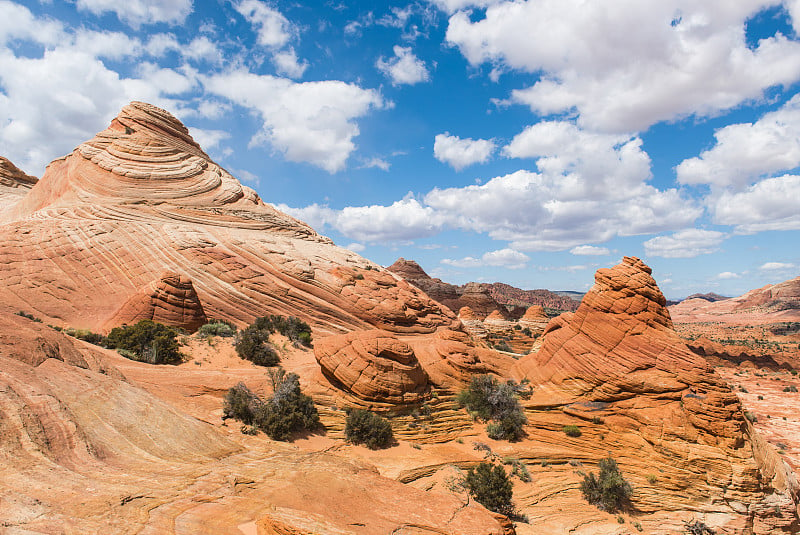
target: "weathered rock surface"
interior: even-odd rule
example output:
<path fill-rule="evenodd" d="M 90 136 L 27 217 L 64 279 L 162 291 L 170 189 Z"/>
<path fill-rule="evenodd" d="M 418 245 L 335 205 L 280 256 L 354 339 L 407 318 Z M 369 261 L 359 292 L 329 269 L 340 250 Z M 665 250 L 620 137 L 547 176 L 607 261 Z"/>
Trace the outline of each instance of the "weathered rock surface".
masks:
<path fill-rule="evenodd" d="M 198 366 L 163 367 L 128 361 L 107 350 L 97 349 L 24 318 L 0 311 L 0 318 L 7 327 L 0 336 L 0 523 L 5 531 L 25 533 L 166 533 L 203 534 L 237 533 L 242 526 L 276 527 L 278 533 L 407 533 L 509 534 L 503 523 L 482 507 L 441 492 L 426 492 L 380 476 L 374 466 L 364 462 L 322 452 L 299 451 L 297 447 L 239 433 L 239 426 L 223 427 L 216 416 L 212 425 L 194 418 L 151 394 L 199 384 L 213 376 Z M 147 391 L 119 373 L 116 364 L 148 387 Z M 218 408 L 224 391 L 218 381 L 215 393 Z M 184 395 L 176 397 L 182 405 L 196 405 Z M 217 373 L 218 380 L 234 381 L 227 373 Z"/>
<path fill-rule="evenodd" d="M 428 380 L 411 347 L 388 332 L 378 330 L 358 331 L 342 335 L 325 338 L 315 344 L 314 353 L 323 373 L 332 384 L 363 400 L 393 403 L 413 403 L 419 401 L 427 389 Z"/>
<path fill-rule="evenodd" d="M 575 313 L 563 314 L 549 323 L 541 350 L 520 360 L 517 368 L 518 378 L 528 378 L 534 386 L 534 393 L 527 405 L 559 407 L 567 414 L 588 420 L 598 416 L 618 432 L 629 427 L 637 430 L 641 439 L 652 446 L 650 463 L 665 472 L 680 471 L 684 484 L 681 489 L 663 488 L 658 499 L 651 502 L 650 495 L 640 495 L 633 505 L 640 510 L 680 508 L 677 503 L 691 501 L 699 510 L 720 515 L 715 526 L 741 530 L 740 514 L 748 517 L 756 533 L 791 533 L 798 529 L 796 506 L 797 487 L 787 472 L 777 464 L 756 463 L 754 456 L 756 442 L 746 424 L 737 398 L 704 360 L 689 350 L 674 332 L 664 298 L 652 277 L 650 268 L 637 258 L 625 257 L 619 266 L 598 270 L 595 283 Z"/>
<path fill-rule="evenodd" d="M 761 324 L 781 322 L 800 321 L 800 276 L 778 284 L 766 286 L 746 293 L 742 296 L 715 301 L 709 301 L 701 297 L 688 299 L 670 307 L 670 312 L 676 323 L 717 322 L 740 324 Z"/>
<path fill-rule="evenodd" d="M 504 283 L 491 283 L 493 284 L 482 283 L 494 300 L 503 305 L 528 307 L 533 306 L 540 306 L 563 311 L 575 311 L 581 302 L 545 289 L 527 290 L 523 290 Z"/>
<path fill-rule="evenodd" d="M 519 321 L 521 327 L 530 329 L 532 333 L 539 334 L 543 333 L 550 319 L 546 314 L 543 307 L 539 305 L 533 305 L 528 308 L 523 316 Z"/>
<path fill-rule="evenodd" d="M 0 214 L 21 200 L 35 184 L 38 180 L 37 178 L 26 174 L 6 158 L 0 156 Z"/>
<path fill-rule="evenodd" d="M 115 327 L 123 325 L 133 325 L 142 320 L 150 320 L 182 328 L 192 333 L 208 321 L 200 301 L 190 279 L 179 274 L 166 272 L 157 279 L 132 295 L 120 308 L 104 326 L 104 331 L 109 331 Z"/>
<path fill-rule="evenodd" d="M 745 346 L 718 343 L 701 336 L 695 340 L 686 341 L 687 347 L 696 354 L 702 356 L 713 365 L 721 365 L 736 366 L 744 364 L 748 367 L 768 368 L 774 370 L 792 368 L 782 359 L 776 360 L 772 355 L 759 353 Z"/>
<path fill-rule="evenodd" d="M 207 315 L 246 324 L 261 315 L 272 313 L 297 316 L 322 333 L 339 333 L 354 329 L 380 328 L 398 332 L 433 332 L 437 327 L 455 325 L 455 316 L 422 292 L 354 253 L 338 247 L 301 222 L 263 203 L 253 190 L 243 186 L 224 169 L 212 161 L 191 138 L 186 127 L 166 111 L 136 101 L 125 107 L 107 129 L 74 150 L 71 154 L 50 164 L 42 178 L 21 201 L 0 216 L 0 298 L 12 307 L 30 311 L 52 323 L 96 330 L 104 326 L 129 298 L 168 270 L 190 278 Z"/>

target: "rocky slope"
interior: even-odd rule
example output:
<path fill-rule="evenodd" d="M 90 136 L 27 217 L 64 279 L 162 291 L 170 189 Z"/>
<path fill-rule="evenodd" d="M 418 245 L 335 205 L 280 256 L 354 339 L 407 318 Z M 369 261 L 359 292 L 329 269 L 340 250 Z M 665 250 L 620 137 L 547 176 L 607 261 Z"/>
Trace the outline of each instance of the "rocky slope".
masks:
<path fill-rule="evenodd" d="M 575 311 L 581 302 L 545 289 L 529 290 L 523 290 L 500 282 L 490 284 L 482 283 L 482 286 L 488 290 L 490 294 L 498 303 L 506 305 L 513 305 L 527 308 L 531 306 L 539 306 L 562 311 Z"/>
<path fill-rule="evenodd" d="M 26 174 L 18 168 L 6 158 L 0 156 L 0 218 L 6 209 L 20 201 L 37 182 L 37 178 Z"/>
<path fill-rule="evenodd" d="M 765 448 L 744 418 L 737 398 L 704 360 L 688 349 L 674 332 L 665 299 L 650 274 L 651 270 L 638 259 L 627 257 L 615 268 L 598 270 L 595 284 L 574 314 L 564 314 L 549 324 L 541 350 L 518 361 L 516 376 L 530 380 L 535 389 L 529 407 L 558 409 L 578 420 L 603 422 L 611 432 L 625 434 L 634 430 L 642 441 L 638 454 L 652 467 L 659 467 L 655 480 L 662 481 L 656 494 L 646 487 L 634 500 L 634 506 L 641 511 L 669 511 L 682 501 L 693 502 L 692 508 L 714 522 L 711 527 L 737 531 L 752 529 L 753 533 L 792 533 L 799 529 L 796 508 L 798 488 L 796 479 L 769 448 Z"/>
<path fill-rule="evenodd" d="M 352 329 L 377 327 L 396 332 L 433 332 L 437 327 L 455 325 L 454 315 L 413 286 L 354 253 L 338 247 L 305 224 L 272 208 L 211 160 L 192 139 L 184 125 L 166 111 L 136 101 L 125 107 L 107 129 L 74 150 L 71 154 L 50 164 L 42 178 L 23 199 L 0 215 L 0 298 L 15 309 L 31 311 L 55 324 L 94 329 L 104 328 L 129 299 L 152 292 L 152 285 L 165 272 L 177 273 L 193 286 L 208 317 L 225 317 L 244 325 L 257 316 L 272 313 L 292 314 L 310 322 L 321 332 L 344 332 Z"/>
<path fill-rule="evenodd" d="M 710 301 L 702 297 L 688 299 L 669 308 L 676 323 L 719 322 L 737 324 L 760 324 L 782 322 L 800 321 L 800 276 L 780 283 L 753 290 L 738 297 L 715 301 Z"/>
<path fill-rule="evenodd" d="M 222 427 L 218 415 L 209 423 L 186 414 L 187 407 L 203 407 L 203 383 L 213 377 L 190 362 L 184 367 L 159 367 L 128 361 L 111 352 L 80 343 L 39 323 L 0 310 L 5 329 L 0 334 L 0 521 L 9 533 L 175 533 L 208 534 L 252 532 L 269 533 L 338 533 L 357 534 L 392 533 L 501 535 L 510 532 L 505 523 L 481 507 L 441 492 L 426 492 L 380 476 L 372 464 L 323 452 L 300 451 L 297 447 L 239 433 L 238 426 Z M 242 378 L 264 376 L 263 370 L 252 370 L 238 369 L 238 378 L 220 370 L 210 384 L 220 388 L 212 405 L 219 408 L 223 390 Z M 174 401 L 170 404 L 140 386 L 138 382 Z M 188 388 L 193 392 L 189 399 L 179 393 Z"/>

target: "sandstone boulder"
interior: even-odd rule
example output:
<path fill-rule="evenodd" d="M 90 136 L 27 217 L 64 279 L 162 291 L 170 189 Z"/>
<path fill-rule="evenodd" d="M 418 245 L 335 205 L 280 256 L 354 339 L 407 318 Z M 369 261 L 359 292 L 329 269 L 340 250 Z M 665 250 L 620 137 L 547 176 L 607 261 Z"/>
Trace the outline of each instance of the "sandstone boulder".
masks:
<path fill-rule="evenodd" d="M 545 329 L 550 320 L 550 319 L 546 314 L 543 307 L 539 305 L 533 305 L 527 309 L 523 317 L 519 320 L 519 324 L 521 327 L 530 329 L 533 334 L 541 334 Z"/>
<path fill-rule="evenodd" d="M 123 325 L 133 325 L 142 320 L 150 320 L 194 332 L 207 321 L 203 307 L 190 279 L 177 273 L 166 272 L 156 280 L 142 288 L 128 299 L 104 326 L 104 330 L 109 331 L 115 327 Z"/>
<path fill-rule="evenodd" d="M 418 402 L 427 389 L 428 379 L 411 347 L 388 332 L 379 330 L 357 331 L 343 335 L 327 337 L 315 343 L 314 352 L 323 374 L 334 386 L 347 392 L 362 400 L 400 404 Z"/>

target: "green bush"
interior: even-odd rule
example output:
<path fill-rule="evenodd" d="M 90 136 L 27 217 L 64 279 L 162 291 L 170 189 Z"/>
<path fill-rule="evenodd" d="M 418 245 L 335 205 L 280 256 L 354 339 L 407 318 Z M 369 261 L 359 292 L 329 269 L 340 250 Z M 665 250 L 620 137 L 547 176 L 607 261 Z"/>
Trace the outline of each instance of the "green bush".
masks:
<path fill-rule="evenodd" d="M 133 360 L 155 364 L 170 364 L 182 362 L 183 356 L 180 352 L 177 337 L 178 333 L 174 328 L 149 320 L 142 320 L 132 326 L 124 326 L 113 328 L 106 339 L 109 347 L 118 349 L 123 356 L 133 355 Z"/>
<path fill-rule="evenodd" d="M 242 422 L 246 425 L 265 432 L 273 440 L 288 440 L 293 433 L 317 428 L 320 424 L 319 416 L 311 398 L 301 392 L 298 375 L 291 373 L 287 374 L 282 369 L 272 376 L 274 383 L 274 392 L 272 397 L 264 401 L 246 387 L 243 383 L 239 383 L 228 391 L 224 399 L 223 410 L 223 419 L 233 418 Z"/>
<path fill-rule="evenodd" d="M 592 473 L 585 475 L 580 487 L 582 494 L 587 501 L 604 511 L 613 512 L 628 504 L 632 491 L 631 485 L 623 478 L 615 460 L 610 457 L 599 462 L 599 477 Z"/>
<path fill-rule="evenodd" d="M 784 387 L 783 392 L 798 392 L 798 388 L 796 386 L 792 385 L 790 386 Z"/>
<path fill-rule="evenodd" d="M 88 330 L 82 330 L 69 328 L 63 331 L 66 334 L 73 337 L 102 347 L 108 347 L 109 343 L 108 338 L 98 333 L 94 333 Z"/>
<path fill-rule="evenodd" d="M 259 328 L 255 323 L 242 331 L 236 336 L 235 349 L 238 355 L 242 358 L 250 361 L 257 365 L 270 367 L 278 364 L 280 360 L 277 352 L 270 343 L 269 338 L 269 331 Z"/>
<path fill-rule="evenodd" d="M 220 320 L 216 320 L 205 324 L 198 329 L 198 335 L 205 337 L 213 336 L 228 337 L 233 337 L 237 332 L 236 327 L 229 323 Z"/>
<path fill-rule="evenodd" d="M 255 411 L 253 421 L 255 426 L 262 430 L 273 440 L 286 440 L 290 437 L 291 433 L 316 429 L 320 424 L 319 416 L 311 398 L 301 392 L 298 375 L 293 373 L 284 374 L 282 368 L 274 387 L 274 393 L 272 397 Z"/>
<path fill-rule="evenodd" d="M 486 421 L 492 420 L 487 429 L 489 436 L 494 439 L 519 440 L 524 434 L 523 426 L 527 422 L 518 398 L 519 385 L 511 381 L 502 384 L 494 377 L 487 375 L 478 375 L 472 377 L 469 387 L 458 394 L 457 400 L 460 405 L 466 407 L 469 412 Z"/>
<path fill-rule="evenodd" d="M 285 317 L 277 315 L 272 315 L 257 318 L 253 324 L 259 329 L 267 331 L 269 333 L 277 332 L 295 342 L 299 343 L 303 345 L 310 346 L 312 339 L 310 326 L 301 320 L 293 316 Z"/>
<path fill-rule="evenodd" d="M 582 434 L 580 428 L 574 425 L 568 425 L 563 427 L 563 431 L 567 436 L 574 437 L 580 437 Z"/>
<path fill-rule="evenodd" d="M 347 415 L 345 429 L 345 434 L 348 441 L 354 444 L 364 444 L 371 449 L 376 449 L 388 447 L 392 443 L 393 437 L 391 425 L 387 420 L 372 412 L 361 409 L 352 409 Z"/>
<path fill-rule="evenodd" d="M 232 418 L 241 421 L 247 425 L 252 425 L 255 413 L 263 404 L 262 400 L 241 382 L 240 382 L 233 387 L 229 389 L 224 398 L 223 407 L 223 419 Z"/>
<path fill-rule="evenodd" d="M 465 486 L 474 499 L 492 511 L 509 516 L 514 512 L 512 501 L 513 492 L 512 485 L 503 467 L 486 462 L 482 462 L 475 467 L 469 469 L 465 479 Z"/>

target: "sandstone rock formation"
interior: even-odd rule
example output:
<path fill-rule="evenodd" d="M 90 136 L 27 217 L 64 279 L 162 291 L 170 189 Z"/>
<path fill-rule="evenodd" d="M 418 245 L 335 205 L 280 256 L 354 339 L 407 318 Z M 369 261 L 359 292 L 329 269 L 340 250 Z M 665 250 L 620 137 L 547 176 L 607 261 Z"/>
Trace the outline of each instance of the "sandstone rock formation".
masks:
<path fill-rule="evenodd" d="M 533 305 L 527 309 L 523 317 L 519 320 L 519 324 L 521 327 L 530 329 L 532 333 L 539 334 L 543 333 L 550 319 L 546 314 L 543 307 L 539 305 Z"/>
<path fill-rule="evenodd" d="M 753 290 L 738 297 L 715 301 L 710 301 L 701 297 L 691 298 L 669 308 L 676 323 L 719 322 L 737 324 L 760 324 L 780 322 L 800 321 L 800 276 L 780 283 Z"/>
<path fill-rule="evenodd" d="M 547 307 L 555 310 L 572 311 L 576 310 L 581 301 L 544 289 L 528 290 L 522 290 L 507 284 L 497 282 L 490 284 L 482 283 L 494 300 L 501 304 L 509 306 L 520 306 L 524 307 L 537 306 Z"/>
<path fill-rule="evenodd" d="M 149 533 L 210 534 L 246 532 L 248 526 L 278 533 L 443 533 L 508 535 L 514 532 L 482 507 L 439 492 L 426 492 L 383 477 L 369 463 L 321 452 L 298 451 L 296 447 L 242 434 L 238 429 L 212 425 L 189 416 L 126 378 L 116 369 L 119 364 L 154 391 L 175 390 L 176 384 L 199 383 L 204 377 L 196 366 L 164 368 L 131 361 L 65 336 L 44 325 L 0 310 L 0 319 L 6 327 L 0 334 L 0 475 L 0 521 L 5 531 L 25 533 Z"/>
<path fill-rule="evenodd" d="M 415 262 L 401 258 L 386 269 L 401 277 L 422 290 L 432 298 L 448 307 L 453 311 L 459 311 L 462 307 L 467 306 L 478 316 L 482 319 L 489 315 L 493 311 L 497 310 L 507 316 L 507 311 L 493 299 L 487 290 L 477 283 L 468 283 L 462 287 L 446 283 L 436 278 L 432 278 Z"/>
<path fill-rule="evenodd" d="M 343 335 L 327 337 L 316 343 L 314 353 L 323 373 L 334 385 L 363 400 L 402 404 L 418 402 L 426 391 L 428 382 L 427 378 L 410 346 L 385 331 L 374 330 L 370 331 L 358 331 Z"/>
<path fill-rule="evenodd" d="M 182 328 L 192 333 L 207 321 L 204 310 L 190 279 L 175 273 L 166 272 L 157 279 L 138 291 L 128 299 L 104 326 L 104 330 L 108 331 L 115 327 L 123 325 L 133 325 L 142 320 L 150 320 Z"/>
<path fill-rule="evenodd" d="M 672 321 L 665 305 L 666 301 L 652 277 L 650 268 L 637 258 L 625 257 L 620 265 L 597 271 L 594 284 L 575 313 L 563 314 L 549 323 L 540 351 L 519 360 L 517 370 L 518 378 L 528 378 L 535 387 L 528 405 L 559 407 L 567 414 L 588 420 L 598 416 L 617 430 L 634 429 L 644 441 L 653 446 L 651 462 L 665 473 L 680 472 L 687 485 L 680 488 L 663 488 L 661 496 L 651 502 L 650 495 L 641 495 L 634 504 L 640 510 L 665 510 L 671 502 L 670 492 L 680 492 L 682 500 L 708 504 L 707 510 L 731 515 L 744 514 L 754 533 L 791 533 L 799 528 L 796 510 L 797 485 L 792 476 L 778 464 L 754 461 L 758 443 L 745 421 L 737 398 L 704 360 L 689 350 L 672 330 Z M 725 459 L 723 464 L 685 461 L 700 459 Z M 727 526 L 732 529 L 744 529 L 738 520 Z"/>
<path fill-rule="evenodd" d="M 721 365 L 736 366 L 744 364 L 748 367 L 767 368 L 774 370 L 792 368 L 785 362 L 780 362 L 770 355 L 757 352 L 745 346 L 718 343 L 703 337 L 685 342 L 687 347 L 696 354 L 702 356 L 713 365 Z"/>
<path fill-rule="evenodd" d="M 354 329 L 381 328 L 396 332 L 433 332 L 437 327 L 456 325 L 456 316 L 420 291 L 354 253 L 338 247 L 301 222 L 263 203 L 259 197 L 212 160 L 192 139 L 184 125 L 166 111 L 136 101 L 125 107 L 107 129 L 50 165 L 42 178 L 21 201 L 0 215 L 0 298 L 12 307 L 30 311 L 54 324 L 95 329 L 103 327 L 129 298 L 168 270 L 190 278 L 207 315 L 247 324 L 257 316 L 274 313 L 300 317 L 322 333 L 339 333 Z"/>
<path fill-rule="evenodd" d="M 0 156 L 0 214 L 23 198 L 38 180 L 37 178 L 26 174 L 18 168 L 6 158 Z"/>

